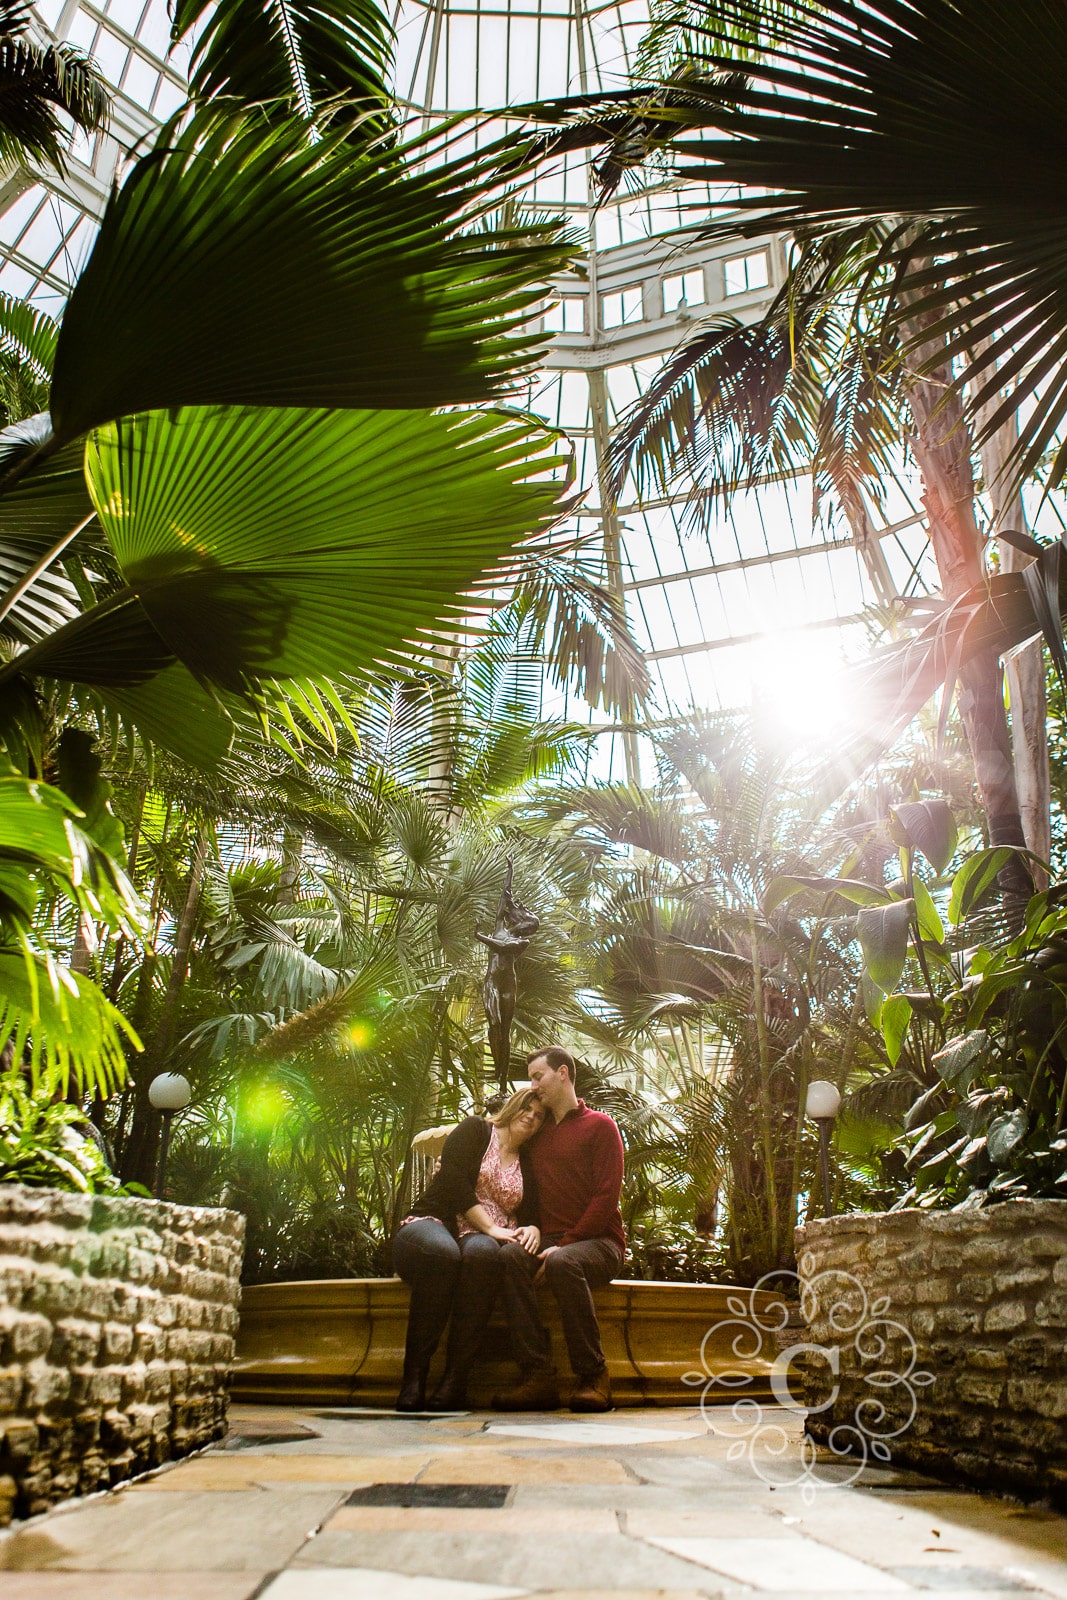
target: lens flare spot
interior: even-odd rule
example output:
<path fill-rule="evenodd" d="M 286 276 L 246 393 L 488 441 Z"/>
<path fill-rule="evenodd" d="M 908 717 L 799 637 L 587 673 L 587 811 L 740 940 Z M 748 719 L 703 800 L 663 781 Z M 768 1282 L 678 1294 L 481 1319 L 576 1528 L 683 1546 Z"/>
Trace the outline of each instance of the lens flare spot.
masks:
<path fill-rule="evenodd" d="M 259 1084 L 246 1095 L 242 1109 L 244 1119 L 255 1128 L 264 1129 L 274 1126 L 284 1115 L 289 1108 L 290 1101 L 285 1091 L 278 1084 Z"/>
<path fill-rule="evenodd" d="M 365 1050 L 370 1046 L 374 1038 L 375 1031 L 371 1023 L 363 1019 L 355 1019 L 346 1025 L 343 1034 L 345 1044 L 352 1050 Z"/>

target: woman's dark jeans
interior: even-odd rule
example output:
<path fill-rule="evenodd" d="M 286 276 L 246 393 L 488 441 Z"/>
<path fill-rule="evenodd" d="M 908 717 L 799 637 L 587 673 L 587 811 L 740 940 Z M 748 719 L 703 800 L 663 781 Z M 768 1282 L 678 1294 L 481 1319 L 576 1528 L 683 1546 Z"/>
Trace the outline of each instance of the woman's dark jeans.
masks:
<path fill-rule="evenodd" d="M 451 1313 L 446 1362 L 448 1373 L 464 1380 L 475 1360 L 496 1299 L 502 1275 L 502 1254 L 499 1242 L 480 1232 L 456 1240 L 441 1221 L 428 1216 L 403 1224 L 393 1243 L 394 1270 L 412 1287 L 405 1356 L 405 1374 L 427 1371 Z"/>

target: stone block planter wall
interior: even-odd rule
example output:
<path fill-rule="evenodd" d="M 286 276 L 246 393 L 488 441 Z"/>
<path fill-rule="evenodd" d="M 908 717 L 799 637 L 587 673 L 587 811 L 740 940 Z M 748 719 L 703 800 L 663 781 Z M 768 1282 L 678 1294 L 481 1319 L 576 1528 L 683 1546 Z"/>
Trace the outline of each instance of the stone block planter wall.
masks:
<path fill-rule="evenodd" d="M 841 1373 L 835 1377 L 823 1356 L 810 1356 L 805 1374 L 809 1407 L 821 1407 L 838 1388 L 832 1405 L 808 1417 L 808 1432 L 827 1443 L 833 1428 L 855 1426 L 857 1407 L 866 1401 L 869 1436 L 883 1438 L 896 1465 L 1024 1495 L 1067 1497 L 1067 1201 L 1017 1201 L 973 1211 L 939 1213 L 916 1210 L 870 1215 L 856 1214 L 812 1222 L 797 1232 L 797 1246 L 812 1345 L 840 1348 Z M 870 1382 L 879 1370 L 905 1376 L 909 1370 L 932 1372 L 933 1384 Z M 883 1402 L 888 1412 L 880 1424 L 871 1401 Z M 890 1302 L 883 1311 L 875 1303 L 883 1296 Z M 855 1324 L 865 1317 L 866 1334 Z"/>
<path fill-rule="evenodd" d="M 232 1212 L 183 1207 L 145 1199 L 83 1196 L 52 1190 L 0 1184 L 0 1523 L 41 1511 L 59 1499 L 91 1492 L 209 1443 L 225 1431 L 228 1377 L 236 1333 L 244 1218 Z"/>

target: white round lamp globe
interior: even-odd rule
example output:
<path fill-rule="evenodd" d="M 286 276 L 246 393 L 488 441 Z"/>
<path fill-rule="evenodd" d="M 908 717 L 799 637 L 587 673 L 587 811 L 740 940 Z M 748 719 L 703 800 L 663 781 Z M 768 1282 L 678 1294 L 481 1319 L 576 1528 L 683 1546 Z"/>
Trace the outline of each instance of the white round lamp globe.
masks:
<path fill-rule="evenodd" d="M 148 1093 L 151 1105 L 157 1110 L 164 1112 L 176 1112 L 182 1110 L 189 1104 L 191 1097 L 191 1087 L 188 1080 L 182 1074 L 172 1073 L 163 1073 L 156 1076 L 150 1084 Z"/>
<path fill-rule="evenodd" d="M 814 1120 L 833 1119 L 837 1115 L 841 1105 L 841 1094 L 834 1084 L 823 1080 L 818 1080 L 808 1084 L 805 1107 L 805 1117 Z"/>

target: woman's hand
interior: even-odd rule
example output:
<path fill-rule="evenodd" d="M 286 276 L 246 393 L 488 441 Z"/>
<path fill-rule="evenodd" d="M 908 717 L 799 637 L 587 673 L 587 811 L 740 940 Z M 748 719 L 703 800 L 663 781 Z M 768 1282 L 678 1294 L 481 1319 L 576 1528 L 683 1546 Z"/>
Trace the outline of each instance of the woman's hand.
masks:
<path fill-rule="evenodd" d="M 488 1236 L 502 1243 L 515 1241 L 517 1238 L 517 1230 L 513 1229 L 503 1228 L 494 1224 L 485 1230 Z"/>
<path fill-rule="evenodd" d="M 523 1249 L 532 1255 L 537 1255 L 539 1251 L 541 1238 L 540 1231 L 535 1225 L 524 1225 L 516 1229 L 514 1235 L 516 1241 L 522 1245 Z"/>

